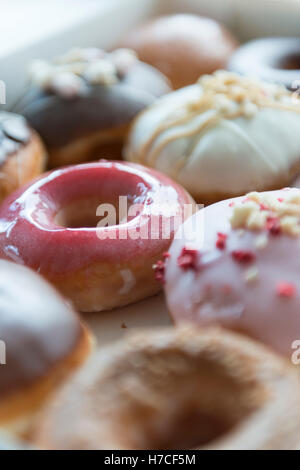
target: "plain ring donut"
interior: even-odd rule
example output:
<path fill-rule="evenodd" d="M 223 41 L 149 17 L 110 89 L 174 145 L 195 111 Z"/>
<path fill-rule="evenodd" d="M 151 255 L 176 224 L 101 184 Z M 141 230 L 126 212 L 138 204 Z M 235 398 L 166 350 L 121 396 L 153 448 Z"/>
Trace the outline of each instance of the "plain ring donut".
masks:
<path fill-rule="evenodd" d="M 178 225 L 194 210 L 194 202 L 185 190 L 162 174 L 135 164 L 102 161 L 97 163 L 76 165 L 57 170 L 44 175 L 30 186 L 15 193 L 4 202 L 0 210 L 0 257 L 27 265 L 42 274 L 60 290 L 66 297 L 71 299 L 80 311 L 98 311 L 128 304 L 157 293 L 161 288 L 159 283 L 154 279 L 152 266 L 168 248 Z M 117 217 L 120 212 L 120 195 L 128 206 L 123 215 L 107 221 L 103 218 L 99 220 L 99 207 L 102 217 L 108 208 L 115 212 Z M 185 204 L 188 209 L 185 215 Z"/>
<path fill-rule="evenodd" d="M 48 449 L 85 449 L 210 449 L 294 449 L 299 447 L 300 423 L 300 385 L 298 373 L 282 358 L 272 353 L 258 343 L 221 329 L 170 328 L 154 332 L 136 333 L 92 357 L 75 377 L 58 393 L 50 406 L 46 408 L 37 424 L 33 441 L 38 447 Z"/>
<path fill-rule="evenodd" d="M 262 38 L 251 41 L 243 45 L 234 52 L 229 61 L 228 65 L 228 69 L 243 75 L 254 76 L 264 80 L 281 84 L 291 89 L 300 87 L 300 38 L 276 37 L 271 38 Z"/>

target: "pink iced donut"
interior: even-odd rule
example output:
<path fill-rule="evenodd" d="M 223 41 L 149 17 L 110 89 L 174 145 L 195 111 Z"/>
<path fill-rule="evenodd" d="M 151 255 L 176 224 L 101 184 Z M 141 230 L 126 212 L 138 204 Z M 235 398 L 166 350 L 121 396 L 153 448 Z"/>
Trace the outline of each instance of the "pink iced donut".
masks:
<path fill-rule="evenodd" d="M 253 192 L 244 197 L 226 200 L 207 207 L 191 217 L 179 230 L 171 246 L 165 268 L 165 289 L 169 310 L 176 323 L 193 322 L 203 326 L 215 324 L 243 333 L 264 343 L 282 354 L 293 357 L 300 345 L 300 319 L 300 189 L 288 188 L 283 190 L 261 193 Z"/>
<path fill-rule="evenodd" d="M 178 185 L 159 173 L 134 164 L 100 161 L 102 162 L 71 166 L 48 173 L 30 185 L 16 192 L 6 199 L 0 210 L 0 257 L 30 266 L 50 280 L 57 288 L 73 301 L 80 311 L 98 311 L 130 303 L 156 293 L 160 286 L 153 278 L 152 266 L 168 248 L 178 223 L 184 216 L 184 205 L 192 203 L 191 197 Z M 123 196 L 123 203 L 128 204 L 128 209 L 119 207 L 119 196 Z"/>

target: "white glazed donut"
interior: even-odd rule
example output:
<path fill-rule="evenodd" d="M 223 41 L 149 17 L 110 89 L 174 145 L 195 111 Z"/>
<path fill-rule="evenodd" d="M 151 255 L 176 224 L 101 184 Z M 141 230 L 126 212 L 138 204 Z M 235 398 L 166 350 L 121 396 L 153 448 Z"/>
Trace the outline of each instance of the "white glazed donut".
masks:
<path fill-rule="evenodd" d="M 185 187 L 198 202 L 208 203 L 234 196 L 241 195 L 252 190 L 262 190 L 277 189 L 288 185 L 300 168 L 300 105 L 292 94 L 283 87 L 253 80 L 229 72 L 219 71 L 212 75 L 202 77 L 198 83 L 172 93 L 162 98 L 142 113 L 136 120 L 130 135 L 125 154 L 128 160 L 142 163 L 166 173 Z"/>

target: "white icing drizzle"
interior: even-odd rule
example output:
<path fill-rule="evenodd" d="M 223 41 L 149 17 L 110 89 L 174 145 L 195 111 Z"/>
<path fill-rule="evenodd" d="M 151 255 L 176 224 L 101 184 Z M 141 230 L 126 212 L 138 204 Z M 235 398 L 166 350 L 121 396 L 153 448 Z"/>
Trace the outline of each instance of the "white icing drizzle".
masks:
<path fill-rule="evenodd" d="M 223 71 L 219 71 L 212 75 L 202 77 L 197 84 L 176 91 L 159 100 L 140 115 L 133 126 L 126 152 L 126 158 L 159 169 L 178 181 L 194 195 L 206 193 L 242 194 L 252 189 L 263 190 L 282 183 L 287 185 L 289 170 L 299 163 L 300 134 L 298 130 L 300 125 L 300 105 L 294 101 L 292 93 L 281 86 L 267 83 Z"/>
<path fill-rule="evenodd" d="M 161 140 L 160 144 L 156 149 L 155 154 L 156 158 L 166 145 L 172 141 L 181 137 L 191 136 L 200 132 L 208 128 L 208 124 L 216 125 L 221 118 L 231 119 L 241 116 L 251 118 L 258 112 L 259 108 L 268 107 L 277 107 L 280 109 L 287 109 L 300 112 L 300 106 L 295 106 L 294 102 L 288 100 L 291 95 L 284 87 L 278 85 L 268 84 L 232 73 L 224 71 L 218 71 L 211 75 L 205 75 L 199 79 L 198 84 L 201 86 L 202 92 L 200 99 L 193 102 L 187 103 L 183 116 L 173 119 L 172 118 L 157 130 L 156 134 L 146 144 L 147 148 L 152 145 L 153 141 L 161 132 L 183 124 L 194 116 L 212 110 L 215 112 L 207 114 L 206 118 L 199 125 L 189 131 L 186 127 Z M 151 160 L 156 160 L 153 156 Z"/>

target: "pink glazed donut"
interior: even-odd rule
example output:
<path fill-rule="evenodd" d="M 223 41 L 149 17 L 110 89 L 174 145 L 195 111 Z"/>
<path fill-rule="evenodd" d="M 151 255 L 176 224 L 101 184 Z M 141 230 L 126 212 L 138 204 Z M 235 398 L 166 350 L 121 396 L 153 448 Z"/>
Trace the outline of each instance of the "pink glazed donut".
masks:
<path fill-rule="evenodd" d="M 217 324 L 251 337 L 264 343 L 280 353 L 292 358 L 300 344 L 300 190 L 295 188 L 287 188 L 282 190 L 262 193 L 253 192 L 244 197 L 225 200 L 205 208 L 192 216 L 179 230 L 180 234 L 176 234 L 165 263 L 164 283 L 168 306 L 175 323 L 192 322 L 202 326 Z"/>
<path fill-rule="evenodd" d="M 153 278 L 152 266 L 168 248 L 178 224 L 184 220 L 185 204 L 195 206 L 190 196 L 178 185 L 165 176 L 136 164 L 101 161 L 100 162 L 67 167 L 45 174 L 29 186 L 17 191 L 7 198 L 0 209 L 0 257 L 29 266 L 43 275 L 65 295 L 71 299 L 80 311 L 99 311 L 131 303 L 151 295 L 159 291 L 160 286 Z M 126 200 L 129 208 L 119 208 Z M 120 204 L 119 196 L 124 196 Z"/>

